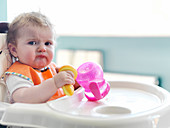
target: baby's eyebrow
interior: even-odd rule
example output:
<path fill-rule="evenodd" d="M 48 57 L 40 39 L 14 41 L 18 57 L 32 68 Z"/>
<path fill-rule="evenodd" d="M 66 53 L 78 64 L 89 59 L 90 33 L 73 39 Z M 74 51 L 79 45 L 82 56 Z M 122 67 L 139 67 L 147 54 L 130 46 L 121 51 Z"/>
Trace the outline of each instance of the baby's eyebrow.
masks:
<path fill-rule="evenodd" d="M 31 41 L 38 41 L 38 39 L 33 37 L 28 37 L 28 39 L 26 40 Z"/>

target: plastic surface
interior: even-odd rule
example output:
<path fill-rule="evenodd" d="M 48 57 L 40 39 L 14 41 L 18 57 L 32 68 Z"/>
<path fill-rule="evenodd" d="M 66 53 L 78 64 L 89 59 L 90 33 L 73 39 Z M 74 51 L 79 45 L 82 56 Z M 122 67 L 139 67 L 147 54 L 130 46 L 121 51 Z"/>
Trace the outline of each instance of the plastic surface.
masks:
<path fill-rule="evenodd" d="M 101 66 L 96 63 L 90 62 L 86 62 L 79 66 L 78 70 L 77 68 L 78 75 L 76 81 L 77 79 L 77 81 L 80 85 L 81 86 L 85 89 L 85 95 L 89 100 L 94 101 L 99 100 L 105 97 L 108 93 L 110 89 L 110 87 L 109 83 L 106 83 L 108 82 L 104 80 L 103 75 L 103 71 L 101 67 Z"/>
<path fill-rule="evenodd" d="M 83 88 L 79 88 L 74 94 L 73 96 L 66 96 L 53 101 L 48 102 L 43 104 L 22 104 L 16 103 L 9 106 L 5 109 L 1 119 L 0 124 L 9 125 L 21 126 L 47 128 L 93 128 L 128 128 L 166 128 L 170 127 L 170 121 L 169 123 L 170 113 L 170 93 L 163 89 L 157 86 L 145 84 L 131 82 L 111 81 L 110 84 L 110 91 L 106 97 L 98 101 L 92 102 L 87 99 L 83 94 L 84 90 Z"/>
<path fill-rule="evenodd" d="M 11 105 L 9 104 L 4 102 L 0 102 L 0 118 L 1 120 L 2 116 L 4 113 L 6 109 L 7 108 Z"/>

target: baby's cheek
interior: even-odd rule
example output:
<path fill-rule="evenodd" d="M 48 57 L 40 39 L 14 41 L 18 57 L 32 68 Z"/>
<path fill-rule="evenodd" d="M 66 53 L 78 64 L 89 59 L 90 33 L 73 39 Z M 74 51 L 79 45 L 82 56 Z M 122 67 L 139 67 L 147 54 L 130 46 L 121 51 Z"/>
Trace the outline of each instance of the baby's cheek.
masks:
<path fill-rule="evenodd" d="M 52 61 L 54 56 L 54 52 L 49 52 L 48 55 L 48 60 L 51 62 Z"/>
<path fill-rule="evenodd" d="M 33 63 L 36 57 L 35 58 L 35 54 L 31 53 L 29 53 L 25 54 L 25 56 L 23 58 L 23 60 L 26 61 L 24 62 L 29 64 Z"/>

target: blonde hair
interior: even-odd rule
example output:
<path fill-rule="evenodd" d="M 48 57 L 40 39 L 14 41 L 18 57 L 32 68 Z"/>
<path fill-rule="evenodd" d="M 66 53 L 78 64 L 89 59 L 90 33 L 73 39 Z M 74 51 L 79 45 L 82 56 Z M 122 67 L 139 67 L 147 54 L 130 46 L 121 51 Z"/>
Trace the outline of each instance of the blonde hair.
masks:
<path fill-rule="evenodd" d="M 18 16 L 14 19 L 12 23 L 9 24 L 9 29 L 7 35 L 7 43 L 11 43 L 16 44 L 16 39 L 18 35 L 18 32 L 20 28 L 31 25 L 33 26 L 42 27 L 50 27 L 48 28 L 53 29 L 53 26 L 49 20 L 46 16 L 38 12 L 30 12 L 28 13 L 23 13 Z"/>

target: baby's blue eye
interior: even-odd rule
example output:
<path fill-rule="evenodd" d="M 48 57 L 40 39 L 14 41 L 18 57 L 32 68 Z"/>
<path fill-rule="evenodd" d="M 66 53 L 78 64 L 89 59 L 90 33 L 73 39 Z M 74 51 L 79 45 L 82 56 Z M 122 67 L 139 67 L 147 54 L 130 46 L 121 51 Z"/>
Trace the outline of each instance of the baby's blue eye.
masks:
<path fill-rule="evenodd" d="M 45 42 L 45 45 L 51 45 L 53 43 L 47 42 Z"/>
<path fill-rule="evenodd" d="M 36 43 L 35 41 L 31 41 L 29 42 L 28 43 L 28 44 L 33 45 L 37 44 Z"/>

